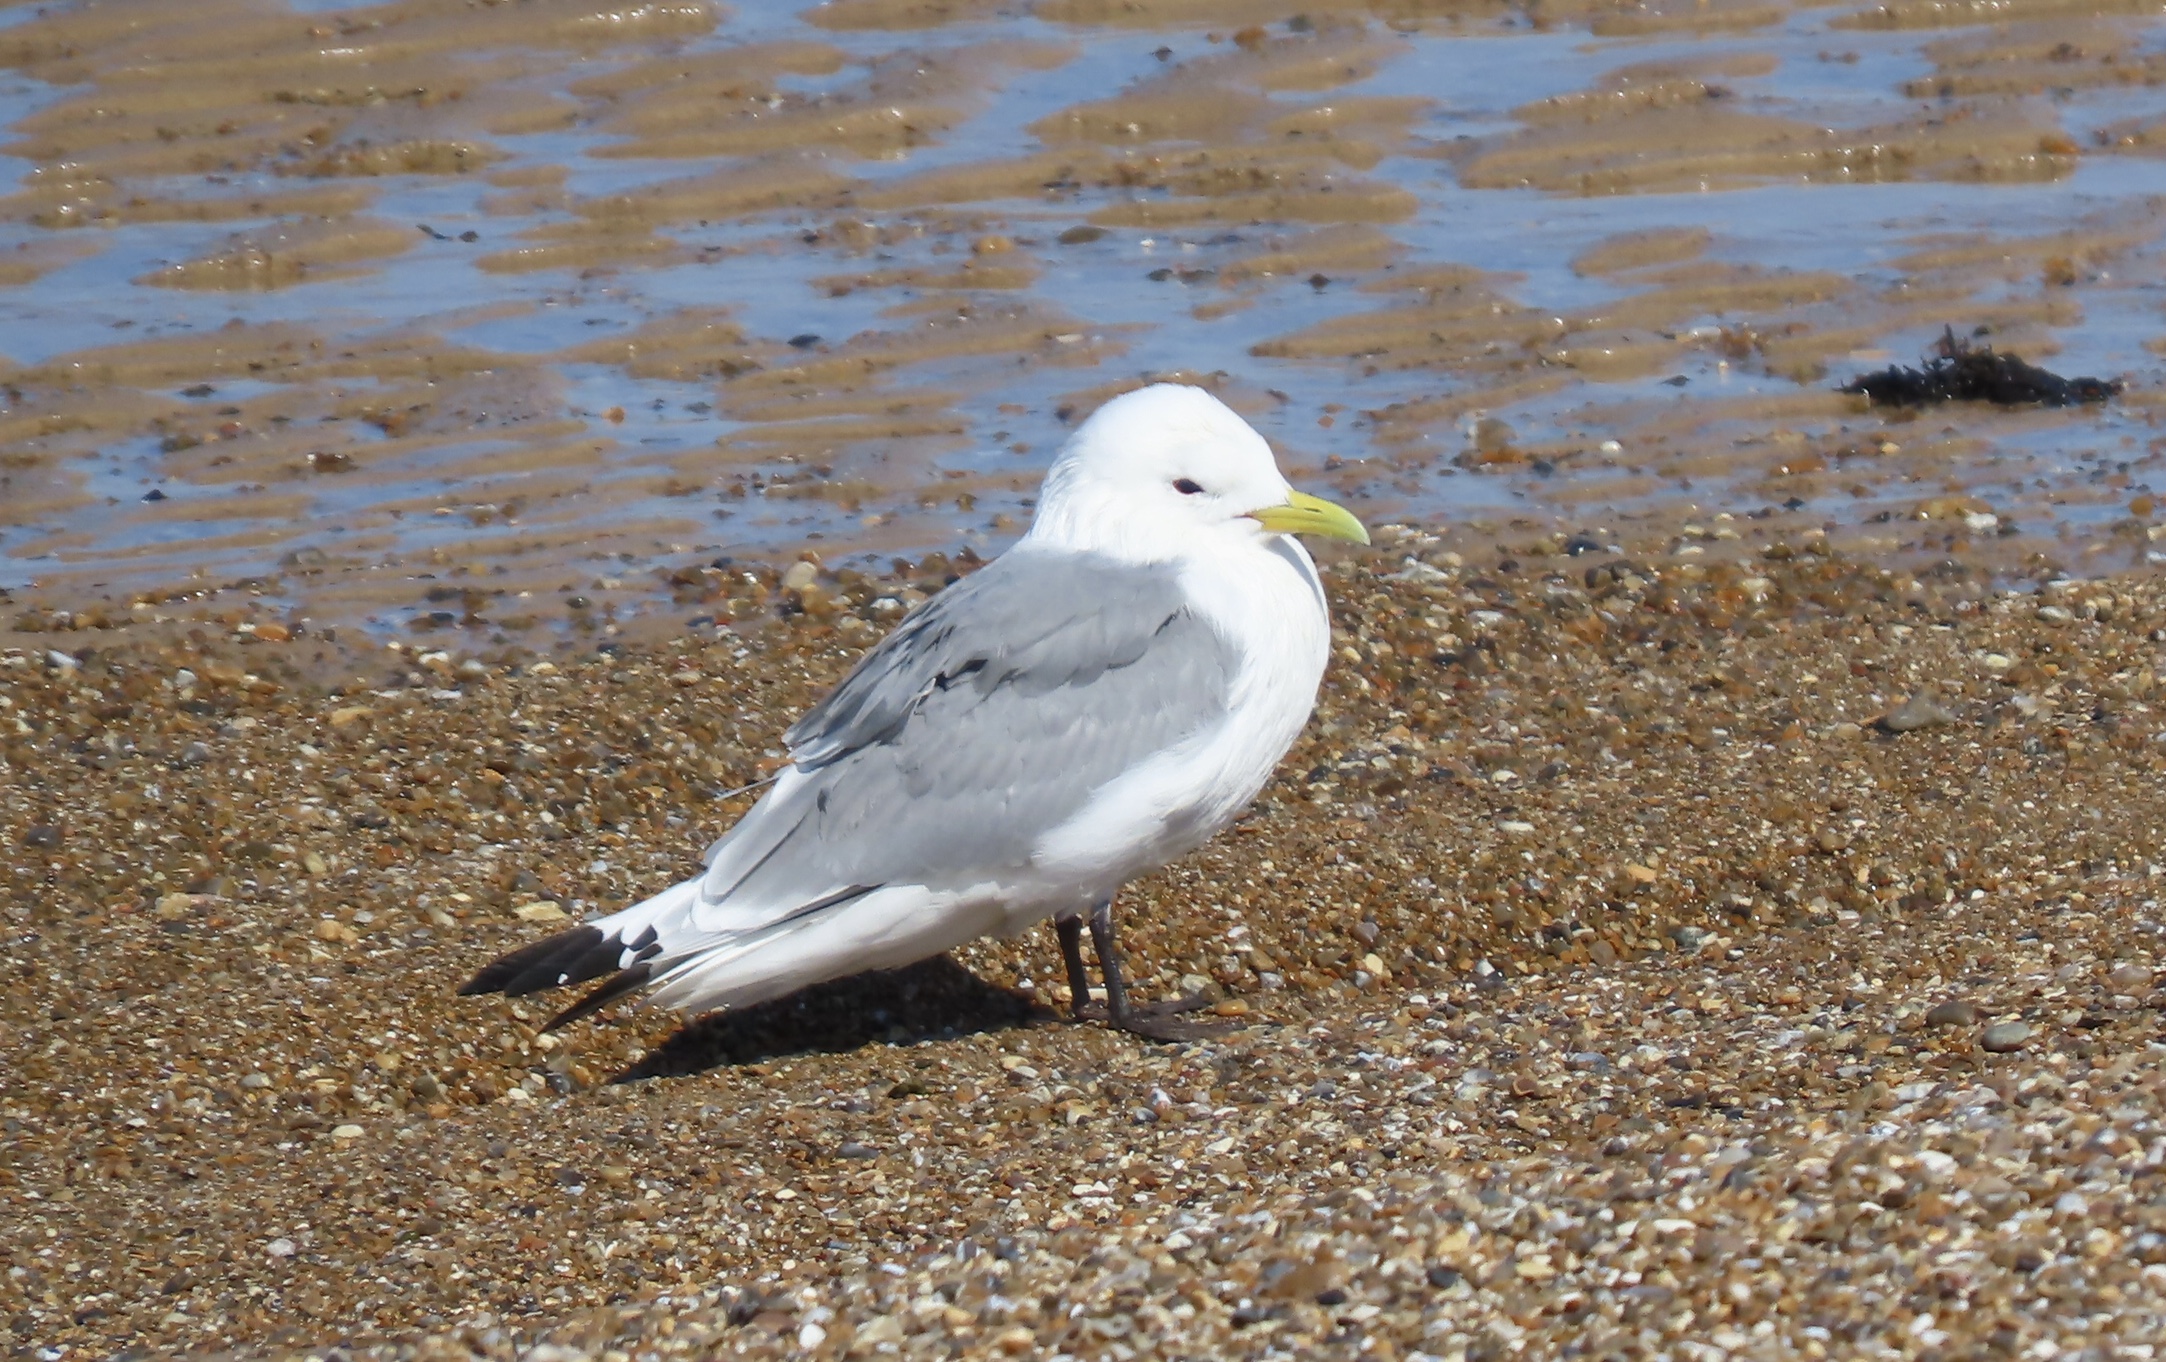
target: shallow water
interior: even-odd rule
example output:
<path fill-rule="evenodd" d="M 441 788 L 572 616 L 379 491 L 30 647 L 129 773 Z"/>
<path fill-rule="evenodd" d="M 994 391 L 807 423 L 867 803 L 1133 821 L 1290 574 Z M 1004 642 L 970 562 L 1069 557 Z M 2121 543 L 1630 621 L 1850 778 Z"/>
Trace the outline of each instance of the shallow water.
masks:
<path fill-rule="evenodd" d="M 1206 381 L 1258 423 L 1298 480 L 1346 495 L 1371 519 L 1606 532 L 1652 516 L 1691 538 L 1790 538 L 1817 529 L 1898 553 L 2043 549 L 2074 569 L 2141 559 L 2151 542 L 2166 126 L 2166 32 L 2155 4 L 1630 5 L 1257 4 L 1215 0 L 844 0 L 818 7 L 536 0 L 490 4 L 139 0 L 0 8 L 0 174 L 18 186 L 0 201 L 0 579 L 20 600 L 67 605 L 258 579 L 298 610 L 403 627 L 446 576 L 487 577 L 490 625 L 562 619 L 561 591 L 643 598 L 651 570 L 818 550 L 830 566 L 927 548 L 995 550 L 1025 524 L 1037 475 L 1072 423 L 1108 394 L 1155 375 Z M 1845 376 L 1919 356 L 1946 325 L 2065 371 L 2127 380 L 2111 408 L 2049 413 L 1949 408 L 1891 422 L 1832 391 Z"/>

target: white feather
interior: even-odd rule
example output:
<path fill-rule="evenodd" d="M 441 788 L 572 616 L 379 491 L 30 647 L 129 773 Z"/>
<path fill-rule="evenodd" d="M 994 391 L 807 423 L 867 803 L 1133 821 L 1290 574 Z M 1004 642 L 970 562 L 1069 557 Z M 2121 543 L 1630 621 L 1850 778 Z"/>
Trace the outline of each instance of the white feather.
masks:
<path fill-rule="evenodd" d="M 1055 464 L 1028 542 L 1033 552 L 1087 553 L 1173 571 L 1189 604 L 1233 647 L 1239 659 L 1222 721 L 1142 761 L 1096 791 L 1078 813 L 1038 835 L 1024 866 L 962 873 L 949 882 L 833 887 L 857 895 L 808 913 L 803 902 L 766 902 L 740 887 L 802 819 L 812 775 L 787 767 L 755 808 L 711 848 L 705 873 L 594 923 L 607 937 L 638 944 L 652 930 L 653 1000 L 686 1011 L 741 1007 L 861 970 L 904 966 L 991 933 L 1012 933 L 1056 913 L 1085 910 L 1131 880 L 1194 848 L 1228 824 L 1258 791 L 1307 719 L 1329 654 L 1329 625 L 1321 583 L 1307 554 L 1290 538 L 1265 532 L 1243 510 L 1280 504 L 1289 491 L 1264 441 L 1227 409 L 1198 390 L 1157 387 L 1117 399 L 1089 421 Z M 1207 485 L 1203 496 L 1169 490 L 1169 472 Z M 620 963 L 631 966 L 640 953 L 628 944 Z"/>

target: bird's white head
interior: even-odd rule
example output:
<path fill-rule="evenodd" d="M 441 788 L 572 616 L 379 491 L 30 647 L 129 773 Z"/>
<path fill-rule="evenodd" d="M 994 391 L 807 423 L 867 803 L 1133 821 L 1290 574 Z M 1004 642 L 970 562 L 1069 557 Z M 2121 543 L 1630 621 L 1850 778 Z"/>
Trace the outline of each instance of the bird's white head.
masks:
<path fill-rule="evenodd" d="M 1293 490 L 1278 469 L 1269 444 L 1237 414 L 1210 394 L 1193 387 L 1162 383 L 1122 395 L 1101 406 L 1069 439 L 1047 474 L 1028 543 L 1103 553 L 1130 562 L 1167 562 L 1230 539 L 1251 544 L 1276 534 L 1311 533 L 1367 543 L 1366 532 L 1352 515 L 1335 504 Z"/>

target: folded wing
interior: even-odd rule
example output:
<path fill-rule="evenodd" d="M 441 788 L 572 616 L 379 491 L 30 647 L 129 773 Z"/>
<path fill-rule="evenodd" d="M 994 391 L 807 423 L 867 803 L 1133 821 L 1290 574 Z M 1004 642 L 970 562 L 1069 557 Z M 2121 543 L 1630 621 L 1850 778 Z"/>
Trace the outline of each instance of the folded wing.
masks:
<path fill-rule="evenodd" d="M 507 956 L 475 977 L 469 990 L 518 992 L 619 972 L 600 992 L 610 997 L 696 965 L 702 972 L 785 939 L 826 913 L 889 885 L 952 887 L 1002 882 L 1025 873 L 1041 837 L 1077 813 L 1097 789 L 1143 761 L 1224 721 L 1238 660 L 1233 647 L 1190 607 L 1172 573 L 1082 555 L 1017 549 L 918 607 L 785 735 L 793 760 L 760 803 L 708 850 L 706 874 L 634 907 Z"/>

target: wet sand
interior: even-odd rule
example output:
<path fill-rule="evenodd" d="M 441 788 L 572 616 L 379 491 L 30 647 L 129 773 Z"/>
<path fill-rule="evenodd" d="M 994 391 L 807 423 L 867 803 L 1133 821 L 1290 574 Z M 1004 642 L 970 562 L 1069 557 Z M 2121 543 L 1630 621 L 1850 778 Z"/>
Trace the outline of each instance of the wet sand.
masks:
<path fill-rule="evenodd" d="M 996 551 L 1020 529 L 1045 459 L 1097 400 L 1152 375 L 1207 382 L 1259 424 L 1298 473 L 1381 517 L 1695 520 L 1785 506 L 1861 540 L 1930 499 L 1954 497 L 2040 547 L 2064 552 L 2155 526 L 2154 475 L 2162 71 L 2142 5 L 1551 5 L 1538 17 L 1470 3 L 1004 5 L 858 0 L 794 9 L 552 0 L 515 6 L 125 2 L 11 13 L 0 39 L 0 105 L 16 187 L 0 199 L 0 583 L 21 606 L 113 612 L 177 593 L 240 609 L 270 594 L 301 616 L 396 636 L 447 626 L 430 595 L 450 576 L 491 576 L 491 594 L 578 592 L 622 613 L 663 608 L 651 577 L 717 558 L 788 561 L 803 545 L 869 570 L 895 552 Z M 1915 359 L 1946 326 L 2037 361 L 2132 384 L 2110 409 L 2049 413 L 1960 408 L 1893 422 L 1831 392 L 1851 374 Z M 465 646 L 546 639 L 564 623 L 550 611 L 499 609 L 450 619 Z"/>
<path fill-rule="evenodd" d="M 667 884 L 744 804 L 728 792 L 772 765 L 774 736 L 946 563 L 894 578 L 823 576 L 793 592 L 740 572 L 707 584 L 733 632 L 524 661 L 329 641 L 268 624 L 126 625 L 9 651 L 0 665 L 0 835 L 11 849 L 0 1107 L 0 1315 L 12 1344 L 47 1357 L 170 1354 L 596 1357 L 708 1353 L 1501 1357 L 1505 1355 L 1967 1356 L 2143 1345 L 2166 1321 L 2155 1202 L 2160 1174 L 2160 653 L 2166 598 L 2151 578 L 2056 578 L 2020 592 L 1954 562 L 1917 574 L 1829 553 L 1821 536 L 1579 545 L 1534 530 L 1499 533 L 1477 556 L 1398 528 L 1327 573 L 1342 643 L 1316 719 L 1248 820 L 1123 898 L 1127 946 L 1147 992 L 1210 988 L 1232 1032 L 1177 1048 L 1068 1024 L 1049 933 L 691 1028 L 635 1009 L 544 1038 L 544 1000 L 455 999 L 456 983 L 506 945 Z"/>

